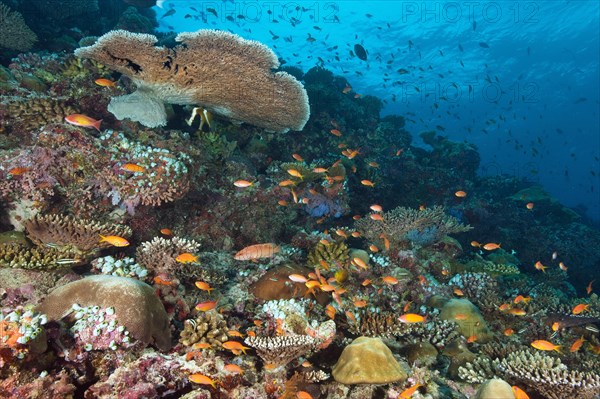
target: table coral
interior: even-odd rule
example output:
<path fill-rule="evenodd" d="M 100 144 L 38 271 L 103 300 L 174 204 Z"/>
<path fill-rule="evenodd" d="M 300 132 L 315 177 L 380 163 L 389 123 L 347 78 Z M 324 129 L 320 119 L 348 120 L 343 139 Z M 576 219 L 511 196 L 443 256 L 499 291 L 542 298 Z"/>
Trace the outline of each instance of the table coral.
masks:
<path fill-rule="evenodd" d="M 134 93 L 112 99 L 108 109 L 119 119 L 129 118 L 150 127 L 164 126 L 167 120 L 164 103 L 187 105 L 198 105 L 234 121 L 245 122 L 277 132 L 284 132 L 290 129 L 301 130 L 308 119 L 309 113 L 308 98 L 302 85 L 290 75 L 284 72 L 271 72 L 279 66 L 276 55 L 267 47 L 258 42 L 246 40 L 229 32 L 212 30 L 201 30 L 191 33 L 181 33 L 174 39 L 181 44 L 172 49 L 154 46 L 158 40 L 155 36 L 116 30 L 104 34 L 94 45 L 77 49 L 74 53 L 80 57 L 94 59 L 130 77 L 139 88 Z"/>
<path fill-rule="evenodd" d="M 37 311 L 47 314 L 49 320 L 59 320 L 71 313 L 74 303 L 82 307 L 97 306 L 102 309 L 114 308 L 117 321 L 123 324 L 130 333 L 132 337 L 146 344 L 155 344 L 160 350 L 168 350 L 171 346 L 171 338 L 168 317 L 163 305 L 155 294 L 153 289 L 145 283 L 132 279 L 112 276 L 99 275 L 85 278 L 59 287 L 52 291 L 41 304 L 37 307 Z"/>

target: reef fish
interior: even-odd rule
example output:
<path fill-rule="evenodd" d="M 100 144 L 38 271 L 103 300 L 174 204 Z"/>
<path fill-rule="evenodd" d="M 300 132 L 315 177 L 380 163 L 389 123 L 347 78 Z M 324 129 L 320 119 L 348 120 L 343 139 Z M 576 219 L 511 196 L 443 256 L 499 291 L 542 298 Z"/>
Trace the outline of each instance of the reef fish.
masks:
<path fill-rule="evenodd" d="M 104 78 L 99 78 L 94 81 L 98 86 L 107 87 L 115 87 L 117 83 L 114 81 Z"/>
<path fill-rule="evenodd" d="M 88 128 L 94 128 L 100 131 L 100 125 L 103 120 L 96 120 L 88 116 L 81 114 L 72 114 L 65 117 L 65 121 L 73 125 Z"/>
<path fill-rule="evenodd" d="M 560 353 L 560 347 L 559 345 L 555 345 L 548 341 L 544 340 L 536 340 L 531 343 L 531 346 L 535 348 L 536 349 L 544 351 L 552 351 L 552 350 L 556 351 Z"/>
<path fill-rule="evenodd" d="M 190 253 L 186 252 L 181 254 L 176 257 L 176 262 L 182 263 L 184 264 L 189 263 L 193 263 L 198 262 L 198 257 Z"/>
<path fill-rule="evenodd" d="M 195 383 L 205 385 L 210 385 L 214 388 L 216 388 L 215 381 L 212 379 L 204 375 L 200 374 L 193 374 L 189 376 L 189 380 Z"/>
<path fill-rule="evenodd" d="M 415 392 L 416 392 L 419 387 L 424 386 L 421 384 L 416 384 L 406 389 L 402 392 L 400 394 L 398 398 L 399 399 L 410 399 Z"/>
<path fill-rule="evenodd" d="M 129 243 L 125 238 L 118 236 L 111 235 L 107 236 L 99 235 L 100 237 L 100 243 L 105 242 L 109 243 L 111 245 L 118 247 L 124 247 L 129 245 Z"/>
<path fill-rule="evenodd" d="M 530 399 L 528 395 L 522 389 L 517 386 L 512 386 L 512 390 L 515 397 L 515 399 Z"/>
<path fill-rule="evenodd" d="M 262 244 L 257 244 L 246 247 L 241 250 L 234 255 L 234 259 L 239 260 L 251 260 L 256 259 L 273 257 L 275 254 L 280 252 L 280 247 L 273 243 L 266 243 Z"/>
<path fill-rule="evenodd" d="M 354 52 L 359 59 L 365 61 L 367 60 L 367 53 L 363 46 L 359 44 L 355 44 L 354 47 Z"/>

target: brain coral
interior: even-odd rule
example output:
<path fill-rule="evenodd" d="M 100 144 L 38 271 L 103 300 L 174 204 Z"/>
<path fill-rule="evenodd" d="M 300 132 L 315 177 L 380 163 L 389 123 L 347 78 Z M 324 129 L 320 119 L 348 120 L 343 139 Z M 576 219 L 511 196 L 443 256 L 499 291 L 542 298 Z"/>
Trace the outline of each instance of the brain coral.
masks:
<path fill-rule="evenodd" d="M 63 285 L 52 291 L 36 310 L 47 315 L 49 320 L 58 320 L 69 314 L 72 310 L 72 305 L 77 304 L 83 307 L 96 306 L 103 308 L 113 307 L 119 322 L 123 324 L 134 338 L 147 344 L 153 344 L 163 351 L 171 348 L 171 338 L 168 317 L 163 305 L 150 286 L 140 281 L 128 278 L 103 275 L 85 277 L 80 280 Z"/>
<path fill-rule="evenodd" d="M 336 381 L 345 384 L 385 384 L 394 382 L 403 381 L 407 378 L 407 374 L 393 356 L 391 351 L 383 342 L 380 338 L 359 337 L 349 345 L 345 347 L 340 357 L 332 370 L 332 375 Z"/>
<path fill-rule="evenodd" d="M 153 35 L 132 33 L 124 30 L 115 30 L 103 35 L 94 45 L 77 49 L 75 53 L 78 57 L 90 58 L 130 77 L 139 89 L 131 94 L 113 98 L 108 109 L 119 119 L 129 118 L 150 127 L 164 126 L 167 120 L 164 103 L 201 106 L 232 121 L 245 122 L 276 132 L 284 132 L 290 129 L 301 130 L 310 116 L 308 98 L 303 86 L 292 76 L 284 72 L 271 72 L 279 66 L 278 58 L 269 48 L 258 42 L 247 40 L 228 32 L 213 30 L 201 30 L 190 33 L 180 33 L 175 40 L 182 43 L 174 48 L 158 47 L 153 45 L 159 40 Z"/>

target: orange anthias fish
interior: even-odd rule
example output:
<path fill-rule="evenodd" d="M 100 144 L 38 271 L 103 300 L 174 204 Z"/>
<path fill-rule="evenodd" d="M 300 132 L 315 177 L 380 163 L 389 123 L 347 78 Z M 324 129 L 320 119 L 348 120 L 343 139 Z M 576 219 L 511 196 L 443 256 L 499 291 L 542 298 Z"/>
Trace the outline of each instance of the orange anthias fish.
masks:
<path fill-rule="evenodd" d="M 195 383 L 203 385 L 210 385 L 214 388 L 216 388 L 215 381 L 212 379 L 202 374 L 193 374 L 189 376 L 189 380 Z"/>
<path fill-rule="evenodd" d="M 560 347 L 559 345 L 555 345 L 548 341 L 544 340 L 536 340 L 531 343 L 531 346 L 535 348 L 536 349 L 544 351 L 552 351 L 552 350 L 556 351 L 560 353 Z"/>
<path fill-rule="evenodd" d="M 176 262 L 183 263 L 183 264 L 192 263 L 197 263 L 198 261 L 198 257 L 190 253 L 186 252 L 181 254 L 176 257 Z"/>
<path fill-rule="evenodd" d="M 195 284 L 195 286 L 201 290 L 207 291 L 210 294 L 213 289 L 214 291 L 214 288 L 210 287 L 211 286 L 207 283 L 203 281 L 196 281 Z"/>
<path fill-rule="evenodd" d="M 572 345 L 570 349 L 570 352 L 577 352 L 581 347 L 585 341 L 585 340 L 582 335 L 582 337 L 575 341 Z"/>
<path fill-rule="evenodd" d="M 590 282 L 586 288 L 586 291 L 588 295 L 590 295 L 592 291 L 592 285 L 595 280 L 594 280 L 590 281 Z"/>
<path fill-rule="evenodd" d="M 243 188 L 249 187 L 253 185 L 255 183 L 245 180 L 238 180 L 233 183 L 236 187 Z"/>
<path fill-rule="evenodd" d="M 382 278 L 383 283 L 390 285 L 394 285 L 398 284 L 399 280 L 396 278 L 392 276 L 386 276 Z"/>
<path fill-rule="evenodd" d="M 273 243 L 265 243 L 263 244 L 257 244 L 246 247 L 241 250 L 234 255 L 234 259 L 239 260 L 250 260 L 264 258 L 269 258 L 280 252 L 280 247 Z"/>
<path fill-rule="evenodd" d="M 298 391 L 296 394 L 296 399 L 314 399 L 312 395 L 309 393 L 305 391 Z"/>
<path fill-rule="evenodd" d="M 490 251 L 495 250 L 501 248 L 500 244 L 494 243 L 488 243 L 482 246 L 486 250 Z"/>
<path fill-rule="evenodd" d="M 235 364 L 228 364 L 224 366 L 224 369 L 229 372 L 239 374 L 243 374 L 243 369 L 239 366 Z"/>
<path fill-rule="evenodd" d="M 160 233 L 168 237 L 173 236 L 173 232 L 172 230 L 167 228 L 162 228 L 164 229 L 160 229 Z"/>
<path fill-rule="evenodd" d="M 250 347 L 246 347 L 242 345 L 243 344 L 237 341 L 227 341 L 223 343 L 222 344 L 223 348 L 224 348 L 231 351 L 240 351 L 245 354 L 248 349 L 252 349 Z"/>
<path fill-rule="evenodd" d="M 399 320 L 404 323 L 418 323 L 423 322 L 427 319 L 424 316 L 412 313 L 407 313 L 409 314 L 403 314 L 403 315 L 399 317 Z"/>
<path fill-rule="evenodd" d="M 524 316 L 527 314 L 525 310 L 517 308 L 513 308 L 508 310 L 508 313 L 515 316 Z"/>
<path fill-rule="evenodd" d="M 382 212 L 383 209 L 382 206 L 377 204 L 374 204 L 370 206 L 370 209 L 375 212 Z"/>
<path fill-rule="evenodd" d="M 479 242 L 475 241 L 471 241 L 470 245 L 474 247 L 481 247 L 481 244 Z"/>
<path fill-rule="evenodd" d="M 512 386 L 512 390 L 515 397 L 515 399 L 530 399 L 530 398 L 522 389 L 517 386 Z"/>
<path fill-rule="evenodd" d="M 454 193 L 456 197 L 461 198 L 463 198 L 467 196 L 467 193 L 465 191 L 459 190 Z"/>
<path fill-rule="evenodd" d="M 342 132 L 337 129 L 332 129 L 331 128 L 330 133 L 338 137 L 341 137 L 342 136 Z"/>
<path fill-rule="evenodd" d="M 371 182 L 373 181 L 368 180 L 364 179 L 366 180 L 361 180 L 361 184 L 367 186 L 371 187 L 375 187 L 375 183 Z"/>
<path fill-rule="evenodd" d="M 7 173 L 10 175 L 15 176 L 19 176 L 31 171 L 31 168 L 25 167 L 17 167 L 10 169 Z"/>
<path fill-rule="evenodd" d="M 72 114 L 65 117 L 65 121 L 73 125 L 88 128 L 94 128 L 100 131 L 100 125 L 103 120 L 96 120 L 85 115 L 81 114 Z"/>
<path fill-rule="evenodd" d="M 216 306 L 218 301 L 208 301 L 206 302 L 198 303 L 195 307 L 196 310 L 205 312 L 214 309 Z"/>
<path fill-rule="evenodd" d="M 129 245 L 129 243 L 125 238 L 118 236 L 111 235 L 107 236 L 99 235 L 100 237 L 100 243 L 105 242 L 109 243 L 111 245 L 118 247 L 124 247 Z"/>
<path fill-rule="evenodd" d="M 545 273 L 545 270 L 548 266 L 543 265 L 540 261 L 537 261 L 534 265 L 535 269 L 540 270 Z"/>
<path fill-rule="evenodd" d="M 585 311 L 589 310 L 589 304 L 585 304 L 581 303 L 583 304 L 579 304 L 572 309 L 572 313 L 576 315 L 580 314 Z"/>
<path fill-rule="evenodd" d="M 508 337 L 509 336 L 513 335 L 514 334 L 514 330 L 510 328 L 507 328 L 506 330 L 505 328 L 504 335 Z"/>
<path fill-rule="evenodd" d="M 526 208 L 529 210 L 532 210 L 534 207 L 535 206 L 533 202 L 530 202 L 526 204 Z"/>
<path fill-rule="evenodd" d="M 117 82 L 104 78 L 99 78 L 94 81 L 98 86 L 107 87 L 115 87 L 117 84 Z"/>
<path fill-rule="evenodd" d="M 424 386 L 421 384 L 416 384 L 406 389 L 402 392 L 400 394 L 398 398 L 399 399 L 410 399 L 415 392 L 416 392 L 419 387 Z"/>
<path fill-rule="evenodd" d="M 136 173 L 141 173 L 145 171 L 146 169 L 143 167 L 137 164 L 131 163 L 127 163 L 123 165 L 122 165 L 121 169 L 122 169 L 129 172 Z"/>

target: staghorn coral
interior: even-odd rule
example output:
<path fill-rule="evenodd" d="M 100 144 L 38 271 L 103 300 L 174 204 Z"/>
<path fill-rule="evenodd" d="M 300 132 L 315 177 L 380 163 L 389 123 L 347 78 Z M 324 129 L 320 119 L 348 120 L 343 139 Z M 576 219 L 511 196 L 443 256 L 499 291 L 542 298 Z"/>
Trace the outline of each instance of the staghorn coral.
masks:
<path fill-rule="evenodd" d="M 11 10 L 11 8 L 0 2 L 0 47 L 21 51 L 26 51 L 30 49 L 37 40 L 37 36 L 26 24 L 21 14 L 18 12 Z"/>
<path fill-rule="evenodd" d="M 74 53 L 80 57 L 94 59 L 132 78 L 139 90 L 131 94 L 113 98 L 108 109 L 119 119 L 129 118 L 150 127 L 166 125 L 166 115 L 164 103 L 187 105 L 198 105 L 234 121 L 245 122 L 277 132 L 284 132 L 290 129 L 301 130 L 308 119 L 309 113 L 308 98 L 302 85 L 290 75 L 284 72 L 271 73 L 280 65 L 274 53 L 267 47 L 257 42 L 245 40 L 238 36 L 227 32 L 212 30 L 201 30 L 191 33 L 180 33 L 174 40 L 183 43 L 172 49 L 154 46 L 158 39 L 153 35 L 132 33 L 122 30 L 107 32 L 94 45 L 77 49 Z"/>
<path fill-rule="evenodd" d="M 444 206 L 435 206 L 422 210 L 398 207 L 382 214 L 384 220 L 374 220 L 370 218 L 361 218 L 355 222 L 356 229 L 363 233 L 364 237 L 373 242 L 379 242 L 383 244 L 382 238 L 386 237 L 392 245 L 406 244 L 410 242 L 414 245 L 424 246 L 439 242 L 444 236 L 449 234 L 470 231 L 472 227 L 462 224 L 455 218 L 444 213 Z M 385 246 L 380 244 L 380 248 Z"/>
<path fill-rule="evenodd" d="M 323 242 L 318 242 L 312 249 L 308 255 L 307 260 L 308 264 L 314 266 L 319 266 L 324 262 L 331 267 L 335 267 L 338 268 L 347 265 L 349 258 L 349 250 L 347 245 L 343 242 L 333 242 L 325 245 Z"/>
<path fill-rule="evenodd" d="M 62 246 L 58 248 L 53 248 L 45 246 L 35 247 L 31 247 L 18 243 L 0 244 L 0 268 L 15 268 L 35 270 L 51 270 L 55 269 L 68 268 L 79 265 L 85 264 L 93 254 L 89 252 L 85 253 L 70 245 Z"/>
<path fill-rule="evenodd" d="M 218 313 L 214 310 L 201 313 L 197 315 L 195 319 L 189 319 L 184 322 L 184 327 L 180 334 L 179 342 L 187 347 L 197 343 L 207 343 L 219 349 L 222 343 L 230 340 L 227 333 L 228 329 L 227 324 L 222 314 Z"/>
<path fill-rule="evenodd" d="M 91 220 L 81 219 L 66 215 L 50 214 L 43 215 L 39 214 L 28 220 L 24 224 L 28 237 L 33 243 L 40 246 L 49 245 L 54 247 L 71 246 L 83 252 L 88 252 L 103 248 L 107 248 L 111 246 L 108 242 L 99 242 L 99 235 L 108 236 L 113 235 L 127 238 L 131 236 L 132 232 L 128 226 L 109 223 L 110 224 L 104 224 Z"/>
<path fill-rule="evenodd" d="M 458 368 L 458 377 L 463 380 L 470 383 L 482 383 L 489 379 L 493 378 L 496 374 L 495 369 L 497 362 L 492 360 L 486 356 L 480 356 L 475 359 Z"/>
<path fill-rule="evenodd" d="M 153 273 L 176 273 L 182 266 L 176 261 L 176 257 L 183 253 L 196 253 L 201 245 L 196 241 L 178 237 L 174 237 L 170 239 L 166 239 L 161 237 L 155 237 L 153 240 L 144 242 L 136 249 L 136 261 L 141 265 Z"/>

